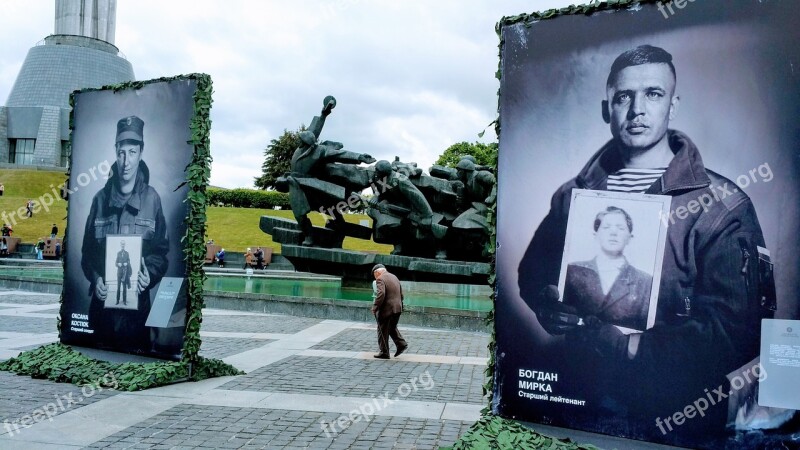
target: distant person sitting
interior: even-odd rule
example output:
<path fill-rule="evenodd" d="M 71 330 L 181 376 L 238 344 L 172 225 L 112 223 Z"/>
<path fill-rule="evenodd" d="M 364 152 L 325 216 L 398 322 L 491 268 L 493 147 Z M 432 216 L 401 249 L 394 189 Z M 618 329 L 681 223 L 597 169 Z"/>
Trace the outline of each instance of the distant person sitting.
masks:
<path fill-rule="evenodd" d="M 0 242 L 0 256 L 8 256 L 8 248 L 7 241 L 5 237 L 4 236 Z"/>
<path fill-rule="evenodd" d="M 59 232 L 57 225 L 54 223 L 51 229 L 51 238 L 56 238 L 58 234 L 58 230 Z"/>
<path fill-rule="evenodd" d="M 259 247 L 258 246 L 254 254 L 254 255 L 256 259 L 256 269 L 264 269 L 264 254 L 263 250 Z"/>
<path fill-rule="evenodd" d="M 218 263 L 219 268 L 225 267 L 224 266 L 225 251 L 223 247 L 219 252 L 217 252 L 216 256 Z"/>
<path fill-rule="evenodd" d="M 243 269 L 247 269 L 249 267 L 253 257 L 254 257 L 253 253 L 251 250 L 251 248 L 247 248 L 245 253 L 244 256 L 244 264 Z"/>

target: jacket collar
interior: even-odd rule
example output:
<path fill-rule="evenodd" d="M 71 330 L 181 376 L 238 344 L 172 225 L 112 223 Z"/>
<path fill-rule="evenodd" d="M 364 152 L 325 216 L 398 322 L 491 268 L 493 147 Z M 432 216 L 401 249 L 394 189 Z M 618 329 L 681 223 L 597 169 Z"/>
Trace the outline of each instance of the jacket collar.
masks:
<path fill-rule="evenodd" d="M 698 150 L 694 143 L 682 132 L 675 130 L 668 130 L 668 141 L 671 149 L 675 155 L 662 176 L 647 192 L 651 194 L 667 194 L 677 191 L 700 188 L 710 185 L 710 181 Z M 576 180 L 579 187 L 597 190 L 604 190 L 607 186 L 607 176 L 625 167 L 615 139 L 608 142 L 591 158 L 578 175 Z"/>

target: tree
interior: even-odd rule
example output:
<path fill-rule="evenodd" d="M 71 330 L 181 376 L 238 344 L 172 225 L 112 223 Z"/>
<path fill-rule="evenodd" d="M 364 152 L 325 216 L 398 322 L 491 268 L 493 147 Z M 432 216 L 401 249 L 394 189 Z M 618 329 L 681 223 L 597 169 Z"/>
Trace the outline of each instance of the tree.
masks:
<path fill-rule="evenodd" d="M 498 143 L 492 143 L 486 144 L 478 142 L 473 143 L 461 142 L 447 148 L 441 156 L 436 160 L 435 164 L 451 168 L 455 168 L 458 163 L 463 156 L 470 155 L 476 158 L 477 164 L 492 167 L 496 167 L 497 161 Z"/>
<path fill-rule="evenodd" d="M 299 133 L 307 129 L 303 124 L 299 129 L 291 132 L 285 129 L 283 133 L 279 138 L 271 140 L 264 152 L 265 156 L 265 160 L 262 166 L 262 176 L 254 178 L 254 185 L 258 188 L 268 190 L 274 190 L 277 178 L 290 171 L 290 165 L 292 156 L 294 152 L 300 145 Z"/>

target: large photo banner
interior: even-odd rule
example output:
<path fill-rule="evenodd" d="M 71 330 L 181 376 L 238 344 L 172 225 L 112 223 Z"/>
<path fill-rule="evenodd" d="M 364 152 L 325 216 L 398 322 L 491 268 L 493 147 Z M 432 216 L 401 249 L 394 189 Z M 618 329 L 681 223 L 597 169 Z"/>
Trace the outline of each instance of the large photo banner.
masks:
<path fill-rule="evenodd" d="M 800 365 L 800 354 L 789 343 L 797 341 L 800 282 L 800 70 L 800 3 L 790 1 L 708 0 L 692 2 L 646 2 L 624 9 L 527 21 L 524 15 L 501 22 L 500 144 L 498 170 L 496 352 L 494 412 L 504 417 L 692 448 L 763 448 L 798 439 L 800 420 L 796 395 L 780 397 L 776 392 L 800 390 L 798 383 L 770 384 L 767 367 L 779 366 L 782 380 Z"/>
<path fill-rule="evenodd" d="M 182 238 L 186 233 L 187 201 L 186 168 L 192 161 L 194 148 L 189 142 L 191 137 L 190 122 L 194 114 L 193 96 L 197 87 L 196 79 L 178 79 L 167 81 L 147 82 L 140 86 L 123 89 L 84 90 L 73 94 L 73 122 L 69 190 L 61 338 L 64 343 L 173 360 L 180 360 L 186 317 L 186 264 Z"/>

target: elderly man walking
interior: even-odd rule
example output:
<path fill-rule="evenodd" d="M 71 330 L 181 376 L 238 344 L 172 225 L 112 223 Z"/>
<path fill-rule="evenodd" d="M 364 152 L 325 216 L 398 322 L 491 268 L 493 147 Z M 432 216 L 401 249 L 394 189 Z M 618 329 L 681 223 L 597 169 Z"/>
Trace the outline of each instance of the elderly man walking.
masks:
<path fill-rule="evenodd" d="M 397 357 L 407 349 L 408 345 L 397 328 L 398 323 L 403 307 L 403 296 L 401 284 L 396 276 L 388 272 L 382 264 L 378 264 L 373 267 L 372 272 L 376 282 L 376 292 L 372 312 L 377 321 L 378 340 L 380 352 L 373 356 L 379 359 L 389 359 L 389 336 L 393 341 L 397 349 L 394 356 Z"/>

